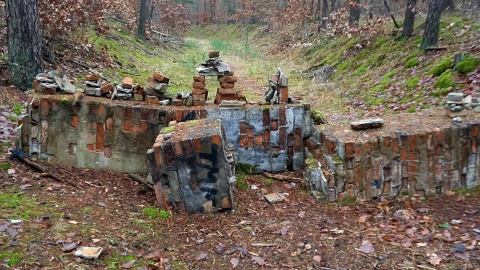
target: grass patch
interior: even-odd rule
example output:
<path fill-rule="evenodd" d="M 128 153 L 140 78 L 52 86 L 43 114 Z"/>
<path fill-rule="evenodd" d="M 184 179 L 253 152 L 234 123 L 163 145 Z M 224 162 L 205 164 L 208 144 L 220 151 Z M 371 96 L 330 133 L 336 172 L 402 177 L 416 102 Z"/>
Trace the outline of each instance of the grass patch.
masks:
<path fill-rule="evenodd" d="M 170 218 L 171 214 L 171 211 L 161 210 L 156 207 L 150 207 L 150 206 L 142 209 L 142 213 L 148 217 L 149 219 L 154 220 L 158 219 L 162 220 L 166 220 Z"/>
<path fill-rule="evenodd" d="M 444 57 L 436 63 L 435 63 L 433 67 L 431 68 L 430 73 L 431 74 L 435 76 L 439 76 L 447 70 L 451 68 L 452 66 L 452 61 L 450 57 Z"/>
<path fill-rule="evenodd" d="M 405 87 L 406 86 L 408 90 L 412 90 L 418 87 L 419 81 L 419 77 L 417 76 L 409 78 L 408 78 L 405 83 Z"/>
<path fill-rule="evenodd" d="M 249 184 L 247 183 L 245 175 L 241 174 L 236 177 L 235 186 L 240 190 L 244 190 L 244 191 L 249 189 Z"/>
<path fill-rule="evenodd" d="M 454 88 L 455 84 L 455 79 L 451 70 L 446 70 L 448 71 L 443 72 L 434 84 L 434 87 L 438 89 L 439 88 L 441 89 Z"/>
<path fill-rule="evenodd" d="M 235 165 L 235 171 L 240 174 L 251 175 L 255 174 L 257 169 L 257 166 L 244 163 L 238 163 L 236 164 Z"/>
<path fill-rule="evenodd" d="M 456 66 L 457 71 L 461 73 L 468 73 L 473 71 L 478 68 L 479 62 L 480 64 L 480 59 L 475 58 L 469 55 L 467 55 L 463 60 L 459 62 Z"/>
<path fill-rule="evenodd" d="M 465 188 L 456 190 L 455 193 L 459 195 L 469 195 L 480 192 L 480 185 L 478 185 L 471 188 Z"/>
<path fill-rule="evenodd" d="M 22 258 L 21 258 L 20 254 L 16 253 L 6 252 L 2 252 L 4 253 L 0 253 L 0 258 L 2 261 L 6 261 L 7 265 L 9 266 L 13 266 L 18 265 L 21 261 Z"/>
<path fill-rule="evenodd" d="M 405 63 L 404 67 L 405 65 L 405 68 L 412 68 L 418 65 L 419 63 L 418 58 L 413 58 L 409 60 Z"/>

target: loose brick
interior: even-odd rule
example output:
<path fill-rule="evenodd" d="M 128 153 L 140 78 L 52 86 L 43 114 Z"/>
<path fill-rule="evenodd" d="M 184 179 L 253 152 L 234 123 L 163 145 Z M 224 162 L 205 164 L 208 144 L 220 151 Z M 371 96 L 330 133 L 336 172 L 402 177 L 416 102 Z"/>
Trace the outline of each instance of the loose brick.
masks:
<path fill-rule="evenodd" d="M 207 90 L 203 88 L 201 89 L 197 88 L 193 88 L 191 93 L 193 94 L 191 95 L 202 95 L 204 96 Z"/>
<path fill-rule="evenodd" d="M 238 77 L 236 76 L 219 76 L 218 79 L 219 82 L 222 83 L 230 83 L 234 82 L 233 83 L 238 81 Z"/>
<path fill-rule="evenodd" d="M 280 102 L 284 103 L 288 103 L 288 87 L 283 87 L 279 89 L 280 98 Z"/>
<path fill-rule="evenodd" d="M 221 88 L 226 88 L 224 89 L 233 88 L 235 87 L 235 83 L 231 82 L 227 83 L 220 83 Z"/>
<path fill-rule="evenodd" d="M 205 76 L 201 75 L 194 75 L 193 78 L 194 82 L 205 82 Z"/>
<path fill-rule="evenodd" d="M 153 78 L 157 81 L 161 83 L 165 83 L 168 84 L 170 79 L 166 76 L 160 73 L 155 71 L 152 75 Z"/>
<path fill-rule="evenodd" d="M 106 94 L 113 91 L 114 89 L 114 85 L 112 83 L 108 83 L 106 84 L 102 84 L 100 89 L 103 94 Z"/>
<path fill-rule="evenodd" d="M 133 78 L 127 77 L 125 77 L 122 81 L 122 87 L 124 88 L 131 89 L 133 86 Z"/>
<path fill-rule="evenodd" d="M 103 151 L 104 149 L 104 130 L 105 132 L 103 123 L 97 123 L 96 134 L 96 150 L 99 151 Z"/>
<path fill-rule="evenodd" d="M 193 106 L 204 106 L 206 105 L 206 101 L 204 100 L 194 100 L 193 102 Z"/>
<path fill-rule="evenodd" d="M 99 76 L 96 74 L 87 74 L 85 77 L 86 82 L 87 81 L 96 82 L 99 80 Z"/>
<path fill-rule="evenodd" d="M 234 95 L 236 92 L 234 88 L 219 88 L 218 87 L 217 92 L 223 95 Z"/>
<path fill-rule="evenodd" d="M 191 87 L 199 89 L 204 89 L 205 87 L 205 82 L 193 82 L 193 86 Z"/>
<path fill-rule="evenodd" d="M 71 121 L 71 125 L 73 128 L 77 128 L 78 126 L 78 116 L 76 115 L 72 115 Z"/>

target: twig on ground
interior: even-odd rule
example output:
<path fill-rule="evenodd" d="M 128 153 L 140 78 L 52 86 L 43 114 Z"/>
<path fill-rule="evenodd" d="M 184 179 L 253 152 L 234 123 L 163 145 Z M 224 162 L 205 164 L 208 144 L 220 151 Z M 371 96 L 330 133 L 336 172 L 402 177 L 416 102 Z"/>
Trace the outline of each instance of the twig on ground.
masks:
<path fill-rule="evenodd" d="M 154 187 L 151 185 L 146 181 L 137 175 L 131 173 L 127 175 L 129 176 L 129 177 L 138 182 L 145 185 L 151 189 L 154 190 Z"/>

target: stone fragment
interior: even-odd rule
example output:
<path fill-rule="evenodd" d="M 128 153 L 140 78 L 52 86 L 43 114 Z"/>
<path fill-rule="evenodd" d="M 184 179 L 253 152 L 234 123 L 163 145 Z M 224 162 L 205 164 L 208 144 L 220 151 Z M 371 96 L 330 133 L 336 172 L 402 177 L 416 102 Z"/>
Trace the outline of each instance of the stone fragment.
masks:
<path fill-rule="evenodd" d="M 463 103 L 463 93 L 448 93 L 447 98 L 447 103 Z"/>
<path fill-rule="evenodd" d="M 89 259 L 97 259 L 101 254 L 103 250 L 103 248 L 99 247 L 81 247 L 75 251 L 75 256 L 84 257 L 82 258 Z"/>
<path fill-rule="evenodd" d="M 286 198 L 283 195 L 277 192 L 274 193 L 266 194 L 265 193 L 264 197 L 269 203 L 273 204 L 278 203 L 284 200 Z"/>
<path fill-rule="evenodd" d="M 357 121 L 351 122 L 351 128 L 355 130 L 363 130 L 373 128 L 379 128 L 383 126 L 384 122 L 384 120 L 380 118 L 373 118 L 371 119 L 365 119 Z"/>

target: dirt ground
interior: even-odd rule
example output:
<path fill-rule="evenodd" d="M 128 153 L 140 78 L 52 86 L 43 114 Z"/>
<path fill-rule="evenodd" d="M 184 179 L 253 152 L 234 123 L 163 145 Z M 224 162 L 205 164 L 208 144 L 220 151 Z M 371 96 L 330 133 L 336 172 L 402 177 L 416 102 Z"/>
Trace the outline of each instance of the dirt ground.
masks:
<path fill-rule="evenodd" d="M 0 269 L 255 269 L 259 268 L 286 269 L 480 269 L 480 192 L 476 190 L 463 190 L 440 197 L 413 197 L 383 198 L 377 202 L 349 201 L 330 203 L 325 200 L 315 201 L 301 181 L 301 171 L 282 174 L 291 181 L 281 181 L 258 175 L 237 175 L 249 185 L 236 185 L 234 193 L 235 211 L 211 214 L 186 214 L 181 211 L 167 212 L 157 210 L 153 191 L 122 173 L 71 168 L 45 163 L 41 163 L 61 179 L 75 183 L 78 187 L 52 179 L 46 175 L 36 172 L 18 160 L 9 160 L 10 153 L 1 152 L 0 164 L 11 164 L 0 171 Z M 12 147 L 16 129 L 13 104 L 0 107 L 0 139 L 4 144 L 3 151 Z M 81 246 L 98 247 L 104 249 L 98 259 L 84 259 L 73 255 Z M 2 99 L 10 104 L 25 100 L 23 93 L 10 89 L 8 97 L 1 88 Z M 263 197 L 262 193 L 278 192 L 284 194 L 286 200 L 270 205 Z"/>

